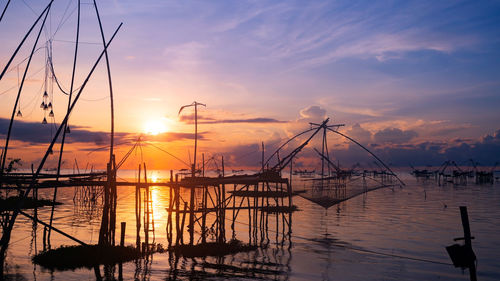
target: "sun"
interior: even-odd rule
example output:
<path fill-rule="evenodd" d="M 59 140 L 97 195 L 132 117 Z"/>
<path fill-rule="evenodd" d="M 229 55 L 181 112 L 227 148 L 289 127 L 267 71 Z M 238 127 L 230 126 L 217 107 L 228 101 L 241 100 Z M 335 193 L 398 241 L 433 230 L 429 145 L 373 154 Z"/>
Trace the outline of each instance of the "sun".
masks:
<path fill-rule="evenodd" d="M 168 129 L 166 125 L 162 120 L 158 119 L 159 120 L 151 120 L 147 121 L 144 125 L 144 132 L 147 134 L 153 135 L 157 135 L 162 133 L 167 132 Z"/>
<path fill-rule="evenodd" d="M 153 173 L 151 176 L 151 180 L 153 183 L 157 183 L 159 179 L 158 175 L 157 175 Z"/>

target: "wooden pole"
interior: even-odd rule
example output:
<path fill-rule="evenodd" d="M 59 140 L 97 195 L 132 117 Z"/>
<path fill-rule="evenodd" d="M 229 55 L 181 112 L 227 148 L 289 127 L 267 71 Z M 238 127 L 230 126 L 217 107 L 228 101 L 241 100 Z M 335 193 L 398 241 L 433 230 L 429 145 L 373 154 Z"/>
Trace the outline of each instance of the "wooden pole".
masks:
<path fill-rule="evenodd" d="M 2 71 L 0 75 L 0 80 L 2 79 L 4 75 L 7 71 L 10 65 L 14 59 L 24 43 L 34 28 L 38 23 L 45 13 L 47 13 L 48 14 L 51 7 L 52 3 L 55 0 L 51 0 L 50 2 L 40 14 L 36 20 L 32 25 L 14 52 L 6 65 Z M 42 28 L 43 26 L 45 24 L 42 24 Z"/>
<path fill-rule="evenodd" d="M 52 226 L 51 226 L 48 224 L 35 218 L 28 214 L 20 210 L 19 213 L 24 216 L 25 216 L 30 219 L 45 226 L 45 227 L 49 228 L 66 237 L 82 245 L 87 245 L 87 244 L 80 240 Z"/>
<path fill-rule="evenodd" d="M 193 179 L 195 177 L 197 157 L 197 105 L 196 101 L 194 105 L 195 109 L 195 140 L 194 151 L 194 155 L 192 171 L 192 175 Z M 189 219 L 191 220 L 191 218 Z M 189 222 L 191 223 L 191 221 Z"/>
<path fill-rule="evenodd" d="M 26 80 L 26 76 L 28 72 L 33 56 L 36 50 L 37 45 L 43 29 L 51 7 L 52 0 L 39 17 L 21 43 L 22 44 L 28 35 L 45 12 L 42 24 L 41 25 L 27 62 L 23 76 L 21 80 L 12 113 L 5 142 L 5 144 L 2 156 L 0 174 L 4 173 L 6 159 L 8 150 L 9 142 L 13 124 L 14 119 L 23 87 Z M 21 46 L 20 44 L 18 47 L 0 76 L 0 81 L 14 57 Z"/>
<path fill-rule="evenodd" d="M 261 143 L 262 147 L 262 156 L 261 158 L 262 166 L 261 170 L 262 168 L 262 173 L 264 172 L 265 160 L 264 142 Z"/>
<path fill-rule="evenodd" d="M 110 120 L 111 124 L 110 131 L 110 154 L 109 152 L 110 162 L 114 156 L 114 102 L 112 82 L 110 66 L 108 53 L 106 49 L 105 52 L 105 59 L 106 63 L 108 80 L 110 95 L 110 115 L 111 113 Z M 106 43 L 102 24 L 97 5 L 96 0 L 94 0 L 94 5 L 99 25 L 102 41 L 104 47 Z"/>
<path fill-rule="evenodd" d="M 116 166 L 115 155 L 112 155 L 111 160 L 112 158 L 112 168 L 111 172 L 112 178 L 111 184 L 112 198 L 112 205 L 111 222 L 112 240 L 114 246 L 115 244 L 115 236 L 116 218 L 117 198 L 117 194 L 116 173 L 117 171 Z"/>
<path fill-rule="evenodd" d="M 188 228 L 189 234 L 189 245 L 193 245 L 194 239 L 194 219 L 195 199 L 195 186 L 191 186 L 190 189 L 190 197 L 189 216 L 189 224 Z"/>
<path fill-rule="evenodd" d="M 208 186 L 203 186 L 203 193 L 202 200 L 203 204 L 202 223 L 201 227 L 202 229 L 202 242 L 203 244 L 206 243 L 206 237 L 207 233 L 206 224 L 207 207 L 208 199 L 207 201 L 208 193 Z"/>
<path fill-rule="evenodd" d="M 77 58 L 79 41 L 80 23 L 80 0 L 79 0 L 77 5 L 78 5 L 77 19 L 76 38 L 74 55 L 72 71 L 72 75 L 68 97 L 67 114 L 70 110 L 71 102 L 73 91 L 75 75 Z M 64 127 L 63 133 L 60 145 L 60 150 L 58 159 L 57 174 L 56 180 L 60 179 L 59 178 L 62 162 L 65 140 L 68 126 L 67 122 Z M 52 207 L 50 219 L 50 225 L 52 225 L 53 220 L 54 208 L 54 204 Z M 53 200 L 55 204 L 57 194 L 57 186 L 54 189 Z M 108 172 L 107 176 L 108 182 L 110 177 L 109 168 L 110 163 L 108 166 Z M 50 233 L 51 235 L 50 228 L 48 234 L 48 238 L 50 241 Z M 44 86 L 47 87 L 47 85 Z"/>
<path fill-rule="evenodd" d="M 149 217 L 150 213 L 149 204 L 150 197 L 149 199 L 149 186 L 146 184 L 148 183 L 147 178 L 147 170 L 146 165 L 147 164 L 143 163 L 144 169 L 144 173 L 145 189 L 144 210 L 144 224 L 145 242 L 146 252 L 149 252 L 149 228 L 150 224 Z"/>
<path fill-rule="evenodd" d="M 202 244 L 206 244 L 206 219 L 207 211 L 206 213 L 207 205 L 207 187 L 208 186 L 204 185 L 202 191 L 202 201 L 203 209 L 202 218 L 202 222 L 201 229 L 202 227 L 201 234 Z M 202 154 L 202 177 L 205 177 L 205 167 L 204 154 Z"/>
<path fill-rule="evenodd" d="M 104 202 L 103 211 L 100 229 L 99 239 L 98 244 L 101 245 L 109 245 L 110 240 L 109 239 L 109 234 L 110 204 L 110 185 L 108 180 L 104 186 Z M 110 163 L 107 164 L 108 178 L 109 178 Z"/>
<path fill-rule="evenodd" d="M 141 166 L 139 163 L 138 174 L 138 180 L 136 188 L 136 195 L 135 199 L 136 207 L 136 245 L 137 249 L 140 249 L 141 243 L 140 232 L 141 226 L 140 219 L 141 207 L 140 188 L 141 170 Z"/>
<path fill-rule="evenodd" d="M 167 238 L 169 246 L 169 249 L 172 245 L 172 210 L 174 205 L 173 202 L 174 198 L 173 197 L 173 188 L 174 187 L 170 186 L 169 191 L 169 209 L 168 213 L 167 230 Z M 171 178 L 171 184 L 172 182 L 172 176 Z"/>
<path fill-rule="evenodd" d="M 0 22 L 1 22 L 6 11 L 10 3 L 10 0 L 8 0 L 6 4 L 0 17 Z"/>
<path fill-rule="evenodd" d="M 188 208 L 187 203 L 188 202 L 184 202 L 184 210 L 182 218 L 181 227 L 180 236 L 181 244 L 184 244 L 183 237 L 183 232 L 185 223 L 185 219 Z"/>
<path fill-rule="evenodd" d="M 180 217 L 179 213 L 180 209 L 180 187 L 178 183 L 178 176 L 176 173 L 175 178 L 176 185 L 175 188 L 175 197 L 176 225 L 176 245 L 178 245 L 180 241 L 182 235 L 180 225 Z"/>
<path fill-rule="evenodd" d="M 252 222 L 251 209 L 249 196 L 246 196 L 248 209 L 248 217 L 249 235 L 249 244 L 252 244 Z M 248 195 L 249 189 L 249 185 L 246 185 L 246 191 Z"/>
<path fill-rule="evenodd" d="M 123 247 L 124 247 L 125 234 L 126 228 L 126 222 L 121 222 L 121 229 L 120 242 L 120 246 Z"/>
<path fill-rule="evenodd" d="M 469 249 L 472 254 L 472 248 L 470 228 L 468 217 L 467 207 L 465 206 L 459 206 L 460 210 L 462 223 L 464 232 L 464 237 L 465 247 L 469 248 Z M 476 281 L 477 279 L 476 273 L 476 269 L 474 261 L 471 261 L 469 265 L 470 280 L 472 281 Z"/>
<path fill-rule="evenodd" d="M 232 232 L 232 237 L 234 240 L 236 236 L 235 231 L 235 227 L 234 229 L 235 224 L 236 214 L 235 215 L 236 201 L 236 196 L 235 198 L 234 194 L 236 191 L 236 184 L 234 184 L 233 187 L 233 203 L 232 218 L 232 222 L 231 226 Z"/>
<path fill-rule="evenodd" d="M 226 202 L 225 193 L 225 184 L 222 184 L 222 189 L 220 194 L 221 198 L 220 202 L 221 206 L 220 211 L 220 229 L 221 227 L 220 234 L 221 238 L 220 243 L 226 242 L 225 241 L 225 219 L 226 205 L 225 200 Z M 224 158 L 222 155 L 222 174 L 223 178 L 225 175 L 225 171 Z"/>

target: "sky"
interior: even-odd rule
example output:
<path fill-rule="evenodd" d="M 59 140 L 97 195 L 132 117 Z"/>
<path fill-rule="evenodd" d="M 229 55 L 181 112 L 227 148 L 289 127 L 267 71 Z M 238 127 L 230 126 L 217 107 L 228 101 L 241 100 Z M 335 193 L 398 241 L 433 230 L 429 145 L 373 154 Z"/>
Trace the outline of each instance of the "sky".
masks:
<path fill-rule="evenodd" d="M 483 165 L 492 165 L 500 159 L 500 1 L 144 1 L 97 1 L 107 41 L 121 22 L 122 26 L 109 48 L 115 106 L 117 159 L 121 159 L 142 133 L 142 153 L 135 151 L 124 167 L 133 168 L 143 159 L 155 169 L 186 168 L 193 158 L 193 108 L 187 108 L 179 115 L 179 107 L 196 101 L 207 105 L 198 108 L 199 132 L 199 152 L 218 159 L 223 155 L 229 167 L 259 167 L 262 141 L 268 155 L 289 138 L 309 128 L 309 122 L 319 123 L 329 116 L 331 124 L 346 124 L 338 130 L 358 140 L 392 166 L 440 165 L 445 159 L 465 163 L 471 159 Z M 78 2 L 74 0 L 55 0 L 35 52 L 20 99 L 19 108 L 24 116 L 15 118 L 8 156 L 21 158 L 25 166 L 39 161 L 67 108 L 68 99 L 49 78 L 45 84 L 47 48 L 50 42 L 54 72 L 64 90 L 69 93 L 75 44 Z M 71 129 L 64 155 L 65 167 L 92 165 L 100 169 L 104 166 L 110 125 L 109 94 L 105 64 L 102 60 L 84 90 L 69 121 Z M 21 0 L 10 3 L 0 24 L 0 67 L 4 68 L 22 38 L 49 1 Z M 74 89 L 79 89 L 102 49 L 102 43 L 92 0 L 81 1 L 81 29 Z M 38 24 L 0 82 L 0 137 L 5 138 L 19 84 L 38 31 Z M 373 161 L 359 147 L 339 137 L 328 135 L 330 154 L 347 166 L 362 162 L 369 166 Z M 319 146 L 321 140 L 314 140 L 297 164 L 304 167 L 317 165 L 317 154 L 310 148 Z M 45 87 L 54 106 L 55 119 L 39 107 Z M 283 156 L 301 142 L 300 138 L 285 148 Z M 56 165 L 58 147 L 46 166 Z M 45 114 L 50 124 L 40 124 Z M 1 0 L 0 9 L 8 2 Z"/>

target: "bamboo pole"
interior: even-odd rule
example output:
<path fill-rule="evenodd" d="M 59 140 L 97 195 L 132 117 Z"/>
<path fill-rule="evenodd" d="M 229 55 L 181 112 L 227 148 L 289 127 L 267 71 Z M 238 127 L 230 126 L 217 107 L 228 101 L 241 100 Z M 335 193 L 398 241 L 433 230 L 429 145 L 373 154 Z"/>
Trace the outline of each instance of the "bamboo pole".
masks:
<path fill-rule="evenodd" d="M 201 229 L 202 227 L 201 234 L 202 244 L 206 244 L 206 219 L 207 211 L 206 213 L 207 205 L 207 191 L 208 187 L 204 184 L 202 191 L 202 206 L 203 204 L 202 222 Z M 202 155 L 202 177 L 205 177 L 205 167 L 204 152 Z"/>
<path fill-rule="evenodd" d="M 186 215 L 188 208 L 187 202 L 184 202 L 184 210 L 182 218 L 181 227 L 180 236 L 180 240 L 181 244 L 184 244 L 183 236 L 184 230 L 185 221 Z"/>
<path fill-rule="evenodd" d="M 138 180 L 136 188 L 135 204 L 136 208 L 135 207 L 136 213 L 136 245 L 137 249 L 140 249 L 141 243 L 140 233 L 141 225 L 140 219 L 141 207 L 141 195 L 140 191 L 141 171 L 141 166 L 139 163 L 138 174 Z"/>
<path fill-rule="evenodd" d="M 150 222 L 149 217 L 150 213 L 149 206 L 149 199 L 150 201 L 149 194 L 149 185 L 147 185 L 147 172 L 146 163 L 143 163 L 144 169 L 144 180 L 146 184 L 145 188 L 144 203 L 144 226 L 145 242 L 146 252 L 149 252 L 149 230 Z"/>
<path fill-rule="evenodd" d="M 10 138 L 14 119 L 23 87 L 26 80 L 26 76 L 28 71 L 34 54 L 40 37 L 43 29 L 51 7 L 52 0 L 42 13 L 26 35 L 21 43 L 18 47 L 9 61 L 7 65 L 0 76 L 0 81 L 3 76 L 11 62 L 14 58 L 24 41 L 32 30 L 36 24 L 45 13 L 44 17 L 31 51 L 19 87 L 14 106 L 12 112 L 4 147 L 2 157 L 0 173 L 2 176 L 4 172 Z"/>
<path fill-rule="evenodd" d="M 175 179 L 176 183 L 175 192 L 175 201 L 176 221 L 176 245 L 178 245 L 181 239 L 182 233 L 181 234 L 180 221 L 179 222 L 180 217 L 179 213 L 180 207 L 180 187 L 178 183 L 178 176 L 176 173 Z"/>
<path fill-rule="evenodd" d="M 168 214 L 167 229 L 167 233 L 168 247 L 170 248 L 172 245 L 172 217 L 173 199 L 174 201 L 173 194 L 173 188 L 171 185 L 169 188 L 169 209 Z M 174 171 L 170 170 L 170 183 L 174 182 L 173 181 L 173 179 L 172 174 L 173 176 L 173 172 Z"/>
<path fill-rule="evenodd" d="M 222 184 L 221 187 L 222 189 L 220 193 L 220 198 L 221 196 L 220 202 L 221 206 L 220 211 L 220 233 L 221 237 L 220 242 L 221 243 L 225 242 L 225 219 L 226 205 L 225 200 L 226 202 L 225 193 L 225 184 Z M 225 171 L 224 158 L 222 155 L 222 174 L 223 178 L 225 175 Z"/>

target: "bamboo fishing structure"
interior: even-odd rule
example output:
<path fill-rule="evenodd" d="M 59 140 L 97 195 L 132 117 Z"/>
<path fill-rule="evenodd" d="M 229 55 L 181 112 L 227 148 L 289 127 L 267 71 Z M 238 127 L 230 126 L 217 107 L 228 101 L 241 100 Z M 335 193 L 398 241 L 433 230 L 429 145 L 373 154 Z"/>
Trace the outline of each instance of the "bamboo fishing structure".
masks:
<path fill-rule="evenodd" d="M 75 86 L 80 39 L 80 1 L 78 1 L 76 35 L 69 93 L 62 89 L 53 71 L 51 54 L 47 54 L 47 71 L 63 93 L 69 97 L 66 111 L 37 168 L 29 172 L 18 173 L 10 171 L 6 167 L 10 139 L 15 118 L 22 116 L 18 105 L 31 61 L 52 6 L 53 0 L 43 10 L 24 37 L 0 74 L 1 80 L 21 47 L 34 29 L 38 30 L 14 103 L 5 143 L 1 157 L 0 190 L 17 190 L 19 200 L 14 209 L 1 211 L 2 237 L 0 241 L 0 259 L 3 273 L 3 263 L 16 217 L 20 214 L 45 227 L 44 242 L 50 250 L 50 236 L 52 230 L 79 244 L 86 245 L 82 240 L 67 233 L 53 225 L 58 188 L 82 188 L 83 198 L 88 198 L 90 192 L 93 201 L 98 197 L 102 199 L 98 246 L 114 246 L 119 188 L 135 187 L 135 247 L 146 255 L 153 253 L 157 247 L 152 186 L 159 188 L 169 195 L 168 207 L 164 210 L 167 214 L 166 237 L 170 251 L 185 245 L 194 247 L 211 243 L 226 245 L 248 233 L 247 244 L 263 246 L 269 243 L 270 221 L 274 220 L 276 236 L 290 237 L 292 230 L 292 214 L 299 209 L 293 203 L 293 197 L 299 194 L 292 189 L 293 162 L 307 145 L 317 136 L 321 136 L 321 150 L 315 150 L 321 160 L 321 173 L 319 179 L 314 179 L 313 192 L 320 192 L 322 197 L 307 199 L 322 205 L 323 196 L 335 204 L 350 198 L 360 193 L 349 193 L 348 181 L 353 175 L 353 170 L 343 170 L 331 160 L 327 140 L 327 132 L 338 134 L 361 147 L 375 158 L 382 171 L 378 173 L 363 172 L 363 193 L 368 191 L 366 180 L 370 176 L 379 178 L 378 186 L 384 187 L 396 179 L 400 185 L 405 185 L 381 159 L 355 140 L 338 131 L 343 124 L 328 125 L 329 117 L 320 123 L 311 123 L 311 128 L 298 134 L 285 142 L 266 159 L 264 143 L 262 143 L 261 169 L 254 174 L 226 175 L 224 156 L 220 156 L 221 170 L 217 176 L 207 176 L 204 154 L 200 168 L 197 157 L 198 143 L 198 107 L 207 105 L 196 101 L 180 108 L 179 115 L 185 108 L 194 107 L 194 152 L 190 175 L 174 174 L 171 170 L 169 180 L 164 182 L 153 182 L 148 176 L 146 163 L 139 163 L 136 181 L 118 180 L 117 172 L 134 150 L 141 146 L 141 137 L 117 164 L 114 151 L 114 101 L 108 48 L 123 24 L 117 27 L 110 38 L 105 37 L 97 3 L 93 0 L 102 42 L 102 50 L 80 86 Z M 110 133 L 109 157 L 105 171 L 62 173 L 65 136 L 70 133 L 69 119 L 87 84 L 104 56 L 105 60 L 110 100 Z M 36 199 L 39 189 L 53 189 L 52 204 L 49 222 L 23 212 L 25 201 L 32 191 Z M 55 173 L 42 172 L 56 144 L 60 145 Z M 307 139 L 288 153 L 283 152 L 286 145 L 302 136 Z M 283 172 L 290 167 L 290 178 L 283 177 Z M 124 244 L 125 230 L 123 225 L 120 244 Z M 41 103 L 44 110 L 49 109 L 50 101 Z M 244 225 L 245 231 L 237 231 L 237 224 Z M 324 194 L 324 190 L 331 191 L 332 186 L 335 192 Z M 44 100 L 49 95 L 44 91 Z"/>

